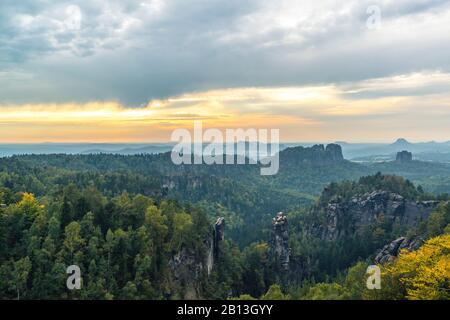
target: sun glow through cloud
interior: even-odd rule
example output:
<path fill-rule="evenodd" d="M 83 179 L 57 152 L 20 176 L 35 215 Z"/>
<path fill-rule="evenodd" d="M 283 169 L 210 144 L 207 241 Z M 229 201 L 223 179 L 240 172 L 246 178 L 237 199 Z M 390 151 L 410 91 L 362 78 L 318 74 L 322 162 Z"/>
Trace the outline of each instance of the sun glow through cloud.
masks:
<path fill-rule="evenodd" d="M 429 116 L 439 114 L 443 116 L 450 115 L 450 95 L 447 93 L 450 85 L 450 74 L 430 72 L 388 77 L 346 84 L 301 87 L 235 88 L 189 93 L 162 100 L 152 100 L 144 107 L 125 106 L 116 102 L 96 102 L 81 104 L 42 104 L 4 105 L 0 106 L 0 124 L 1 142 L 40 142 L 45 141 L 64 142 L 75 141 L 96 142 L 112 141 L 131 142 L 157 142 L 168 141 L 172 130 L 181 127 L 191 127 L 194 120 L 202 120 L 205 127 L 226 128 L 281 128 L 281 138 L 285 141 L 294 141 L 314 139 L 331 140 L 337 136 L 349 140 L 357 140 L 347 134 L 350 127 L 357 137 L 370 140 L 380 136 L 380 131 L 370 137 L 365 129 L 370 128 L 384 128 L 382 137 L 388 140 L 397 134 L 394 128 L 382 123 L 389 117 L 390 121 L 412 114 L 424 121 L 429 120 Z M 435 126 L 443 126 L 440 119 L 434 118 Z M 417 132 L 423 134 L 420 123 L 416 123 Z M 397 122 L 397 130 L 403 128 L 403 122 Z M 366 131 L 361 137 L 356 132 Z M 446 133 L 450 130 L 442 128 L 442 132 Z"/>

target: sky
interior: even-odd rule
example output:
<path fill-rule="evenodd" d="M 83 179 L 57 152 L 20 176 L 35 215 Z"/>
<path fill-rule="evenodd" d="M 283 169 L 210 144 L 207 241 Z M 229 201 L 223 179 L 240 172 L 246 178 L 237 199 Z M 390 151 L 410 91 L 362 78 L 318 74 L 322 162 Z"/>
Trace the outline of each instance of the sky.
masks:
<path fill-rule="evenodd" d="M 169 142 L 171 132 L 178 128 L 192 128 L 194 120 L 202 120 L 205 128 L 279 128 L 281 140 L 286 142 L 313 141 L 386 142 L 402 137 L 412 141 L 450 141 L 450 1 L 434 0 L 350 0 L 342 1 L 320 0 L 165 0 L 0 0 L 0 143 L 38 142 Z"/>

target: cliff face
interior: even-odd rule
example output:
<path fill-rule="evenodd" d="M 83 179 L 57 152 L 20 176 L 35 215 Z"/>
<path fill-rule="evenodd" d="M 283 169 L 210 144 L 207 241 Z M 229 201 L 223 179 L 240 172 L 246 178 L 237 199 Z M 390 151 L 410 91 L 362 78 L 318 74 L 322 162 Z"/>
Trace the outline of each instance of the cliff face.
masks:
<path fill-rule="evenodd" d="M 414 251 L 420 248 L 420 246 L 424 243 L 423 239 L 419 238 L 412 239 L 408 239 L 404 237 L 400 237 L 383 247 L 376 256 L 374 260 L 376 264 L 384 264 L 396 260 L 401 250 L 405 249 L 409 251 Z"/>
<path fill-rule="evenodd" d="M 339 162 L 343 160 L 344 160 L 341 146 L 337 144 L 328 144 L 325 149 L 325 153 L 330 160 L 334 162 Z"/>
<path fill-rule="evenodd" d="M 407 151 L 400 151 L 402 152 L 398 152 L 396 156 L 396 161 L 399 162 L 408 162 L 412 161 L 412 153 Z"/>
<path fill-rule="evenodd" d="M 169 262 L 170 274 L 168 275 L 167 286 L 166 290 L 169 297 L 180 299 L 199 299 L 202 295 L 202 285 L 207 277 L 207 267 L 208 263 L 203 256 L 198 254 L 194 249 L 183 248 L 172 257 Z M 178 292 L 183 296 L 177 297 L 173 297 L 172 292 Z M 205 242 L 204 250 L 207 252 L 209 248 L 209 243 Z"/>
<path fill-rule="evenodd" d="M 166 292 L 170 297 L 172 292 L 182 292 L 182 296 L 176 298 L 189 299 L 198 299 L 202 297 L 202 289 L 203 285 L 211 273 L 214 266 L 220 256 L 220 251 L 221 243 L 224 239 L 225 223 L 224 218 L 218 218 L 209 237 L 204 240 L 201 250 L 183 247 L 180 251 L 173 255 L 169 262 L 170 273 L 168 276 Z"/>
<path fill-rule="evenodd" d="M 213 250 L 212 254 L 215 260 L 216 258 L 216 261 L 219 257 L 221 248 L 220 247 L 221 242 L 224 240 L 225 226 L 225 220 L 223 217 L 219 217 L 216 221 L 214 226 L 213 239 Z"/>
<path fill-rule="evenodd" d="M 280 162 L 284 166 L 295 165 L 299 165 L 307 163 L 315 165 L 325 165 L 329 164 L 338 163 L 344 161 L 341 146 L 334 144 L 330 144 L 325 147 L 320 144 L 308 148 L 302 147 L 296 147 L 288 148 L 284 150 L 280 153 Z"/>
<path fill-rule="evenodd" d="M 289 229 L 288 220 L 285 214 L 279 212 L 272 220 L 272 228 L 270 237 L 268 243 L 268 253 L 270 276 L 274 282 L 287 286 L 291 284 L 300 284 L 301 282 L 308 274 L 309 267 L 305 257 L 291 255 L 291 249 L 289 245 Z"/>
<path fill-rule="evenodd" d="M 269 245 L 268 250 L 269 259 L 277 263 L 280 268 L 284 270 L 288 270 L 289 268 L 290 254 L 289 241 L 288 224 L 286 216 L 280 211 L 272 221 L 272 230 L 271 237 L 269 241 Z"/>
<path fill-rule="evenodd" d="M 398 194 L 387 191 L 380 190 L 353 197 L 348 200 L 343 200 L 340 196 L 329 201 L 325 208 L 314 208 L 318 215 L 324 210 L 324 223 L 314 226 L 314 233 L 324 240 L 332 241 L 345 236 L 351 235 L 360 231 L 362 227 L 370 225 L 382 219 L 388 223 L 396 224 L 407 227 L 412 227 L 417 226 L 419 222 L 427 218 L 433 209 L 437 206 L 438 202 L 433 201 L 419 202 L 408 200 Z"/>

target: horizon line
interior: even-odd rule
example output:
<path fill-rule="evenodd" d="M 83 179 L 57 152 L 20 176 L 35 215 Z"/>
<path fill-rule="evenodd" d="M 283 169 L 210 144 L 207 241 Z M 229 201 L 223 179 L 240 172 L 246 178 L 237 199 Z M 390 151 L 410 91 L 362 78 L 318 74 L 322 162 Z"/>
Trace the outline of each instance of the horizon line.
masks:
<path fill-rule="evenodd" d="M 103 144 L 118 145 L 122 144 L 133 145 L 141 145 L 145 144 L 149 145 L 154 144 L 176 144 L 179 142 L 171 141 L 156 141 L 152 142 L 138 141 L 121 141 L 117 142 L 111 141 L 101 141 L 97 142 L 91 141 L 71 141 L 67 142 L 59 141 L 47 141 L 37 142 L 33 141 L 27 142 L 4 142 L 0 141 L 0 145 L 34 145 L 55 144 L 53 145 L 61 144 L 68 145 L 85 144 L 89 144 L 93 145 L 98 144 Z M 393 144 L 399 140 L 404 140 L 409 143 L 415 144 L 422 143 L 449 143 L 450 139 L 446 140 L 411 140 L 404 138 L 399 138 L 386 141 L 358 141 L 346 140 L 324 141 L 280 141 L 279 144 L 347 144 Z M 246 142 L 250 142 L 242 140 L 234 143 Z M 206 144 L 211 143 L 208 141 L 202 141 Z"/>

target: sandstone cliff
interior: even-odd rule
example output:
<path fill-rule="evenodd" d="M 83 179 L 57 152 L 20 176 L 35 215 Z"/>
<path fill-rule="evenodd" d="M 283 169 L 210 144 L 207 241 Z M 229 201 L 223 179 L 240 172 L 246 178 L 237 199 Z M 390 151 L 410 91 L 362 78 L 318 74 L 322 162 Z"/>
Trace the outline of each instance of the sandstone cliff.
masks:
<path fill-rule="evenodd" d="M 198 299 L 202 297 L 203 286 L 212 271 L 220 256 L 221 244 L 224 238 L 225 226 L 225 218 L 219 217 L 214 225 L 209 236 L 204 240 L 202 248 L 188 248 L 184 247 L 179 251 L 173 255 L 169 262 L 170 273 L 167 278 L 167 294 L 170 298 L 172 292 L 182 292 L 182 296 L 176 298 L 187 299 Z"/>
<path fill-rule="evenodd" d="M 325 207 L 317 207 L 314 209 L 318 216 L 322 214 L 324 219 L 323 223 L 314 225 L 313 232 L 321 238 L 321 239 L 331 241 L 360 232 L 364 226 L 370 225 L 382 219 L 387 223 L 407 227 L 416 227 L 420 221 L 427 219 L 432 210 L 437 206 L 438 202 L 434 201 L 416 201 L 408 200 L 398 194 L 387 191 L 380 190 L 367 193 L 362 195 L 354 196 L 347 200 L 340 197 L 335 197 L 328 202 Z"/>
<path fill-rule="evenodd" d="M 289 235 L 288 224 L 286 216 L 280 211 L 272 221 L 272 228 L 271 237 L 269 241 L 268 254 L 270 259 L 278 264 L 281 269 L 285 270 L 289 270 L 290 251 L 289 244 Z"/>
<path fill-rule="evenodd" d="M 308 148 L 302 147 L 296 147 L 288 148 L 284 150 L 280 153 L 280 162 L 285 166 L 297 166 L 306 163 L 319 166 L 322 165 L 337 163 L 344 161 L 341 146 L 334 144 L 330 144 L 326 146 L 320 144 Z"/>
<path fill-rule="evenodd" d="M 402 152 L 398 152 L 396 156 L 396 161 L 399 162 L 408 162 L 412 161 L 412 153 L 407 151 L 400 151 Z"/>
<path fill-rule="evenodd" d="M 419 237 L 411 239 L 407 239 L 406 237 L 400 237 L 383 247 L 380 251 L 376 256 L 374 260 L 377 264 L 384 264 L 396 260 L 400 252 L 404 249 L 410 251 L 414 251 L 420 248 L 420 246 L 424 243 L 423 239 Z"/>

